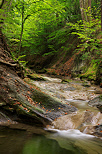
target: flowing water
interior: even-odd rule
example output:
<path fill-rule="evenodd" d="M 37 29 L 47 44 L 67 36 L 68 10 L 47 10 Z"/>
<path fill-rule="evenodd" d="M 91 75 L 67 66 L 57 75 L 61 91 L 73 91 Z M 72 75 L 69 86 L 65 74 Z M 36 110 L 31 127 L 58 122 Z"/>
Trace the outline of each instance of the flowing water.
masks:
<path fill-rule="evenodd" d="M 75 153 L 87 153 L 92 154 L 97 153 L 101 154 L 102 152 L 102 140 L 98 139 L 91 135 L 88 135 L 88 133 L 91 134 L 93 130 L 93 126 L 97 125 L 102 124 L 102 115 L 97 108 L 89 106 L 87 101 L 91 100 L 96 97 L 99 96 L 98 92 L 102 90 L 97 86 L 84 87 L 82 82 L 80 81 L 72 81 L 69 83 L 63 83 L 62 84 L 61 79 L 46 77 L 47 81 L 46 82 L 38 81 L 33 81 L 34 84 L 40 88 L 41 88 L 41 90 L 50 95 L 53 97 L 55 97 L 64 103 L 66 103 L 74 106 L 78 108 L 78 111 L 72 114 L 63 116 L 59 118 L 55 121 L 53 121 L 53 126 L 48 126 L 47 129 L 51 131 L 56 131 L 56 133 L 52 135 L 51 133 L 50 138 L 52 138 L 58 141 L 59 145 L 64 148 L 70 150 Z"/>
<path fill-rule="evenodd" d="M 80 132 L 81 131 L 73 129 L 67 130 L 59 130 L 55 129 L 51 130 L 51 134 L 50 132 L 46 133 L 46 135 L 43 135 L 41 130 L 39 130 L 39 134 L 35 132 L 34 134 L 30 134 L 30 133 L 25 131 L 15 130 L 5 128 L 1 128 L 3 129 L 0 129 L 0 154 L 101 154 L 102 152 L 102 140 L 94 137 L 95 136 L 85 134 Z M 52 133 L 52 130 L 53 131 L 55 132 Z"/>
<path fill-rule="evenodd" d="M 0 127 L 0 154 L 54 154 L 101 154 L 102 152 L 102 139 L 96 137 L 92 135 L 86 134 L 90 132 L 89 131 L 88 126 L 93 126 L 102 123 L 102 114 L 94 107 L 92 107 L 88 106 L 88 101 L 99 95 L 95 92 L 100 90 L 100 88 L 96 86 L 87 87 L 83 87 L 81 82 L 76 82 L 64 83 L 66 84 L 61 83 L 61 79 L 46 77 L 45 77 L 47 81 L 31 81 L 37 86 L 42 89 L 41 90 L 50 95 L 53 97 L 55 97 L 64 103 L 67 103 L 74 106 L 78 108 L 78 111 L 72 114 L 60 117 L 55 121 L 53 122 L 53 126 L 50 126 L 46 128 L 42 131 L 42 129 L 34 128 L 29 128 L 27 132 L 22 130 L 22 131 L 18 129 L 11 129 L 3 127 Z M 1 122 L 9 121 L 11 120 L 6 117 L 1 112 L 2 120 Z M 31 129 L 33 130 L 33 136 L 30 132 Z"/>
<path fill-rule="evenodd" d="M 50 133 L 49 137 L 52 139 L 53 139 L 57 140 L 59 144 L 61 147 L 71 151 L 72 153 L 77 154 L 101 154 L 102 152 L 102 141 L 94 137 L 94 136 L 82 133 L 78 130 L 74 129 L 70 129 L 68 130 L 57 130 L 56 129 L 57 133 L 52 135 Z"/>

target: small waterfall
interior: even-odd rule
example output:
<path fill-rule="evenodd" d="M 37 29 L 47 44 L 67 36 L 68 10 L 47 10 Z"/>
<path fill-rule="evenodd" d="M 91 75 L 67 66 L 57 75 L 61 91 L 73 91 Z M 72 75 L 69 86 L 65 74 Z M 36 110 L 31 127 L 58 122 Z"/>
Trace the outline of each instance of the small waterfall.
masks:
<path fill-rule="evenodd" d="M 99 141 L 96 137 L 95 139 L 95 136 L 87 134 L 85 134 L 76 129 L 64 130 L 52 129 L 48 129 L 51 130 L 54 132 L 55 130 L 55 133 L 47 135 L 48 138 L 57 140 L 59 144 L 61 147 L 66 149 L 74 151 L 73 152 L 73 153 L 82 154 L 84 153 L 87 154 L 85 153 L 90 154 L 101 154 L 102 148 L 102 144 L 100 138 Z M 79 150 L 77 152 L 77 149 L 81 149 Z"/>
<path fill-rule="evenodd" d="M 84 111 L 78 111 L 75 113 L 71 114 L 64 116 L 63 116 L 59 118 L 54 121 L 53 122 L 53 126 L 49 126 L 47 127 L 48 129 L 53 128 L 57 130 L 57 129 L 62 130 L 66 130 L 75 129 L 79 130 L 84 133 L 87 134 L 93 134 L 95 131 L 95 127 L 93 127 L 102 123 L 102 114 L 100 112 Z"/>
<path fill-rule="evenodd" d="M 87 132 L 87 127 L 86 127 L 83 132 L 85 135 Z"/>
<path fill-rule="evenodd" d="M 97 114 L 93 116 L 92 121 L 92 125 L 95 125 L 99 123 L 101 124 L 102 122 L 102 115 L 99 111 Z"/>

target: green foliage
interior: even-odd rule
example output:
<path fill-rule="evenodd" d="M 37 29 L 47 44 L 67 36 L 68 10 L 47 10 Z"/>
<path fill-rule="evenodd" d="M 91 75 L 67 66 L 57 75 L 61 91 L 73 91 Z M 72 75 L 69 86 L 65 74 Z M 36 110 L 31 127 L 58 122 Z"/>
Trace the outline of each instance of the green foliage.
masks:
<path fill-rule="evenodd" d="M 101 27 L 100 20 L 98 19 L 93 19 L 91 16 L 91 20 L 88 22 L 84 21 L 82 22 L 81 20 L 74 24 L 72 23 L 68 23 L 68 27 L 69 26 L 71 27 L 73 31 L 72 33 L 73 35 L 77 35 L 80 41 L 80 43 L 77 47 L 76 51 L 79 52 L 80 52 L 82 60 L 92 60 L 94 56 L 95 57 L 94 62 L 99 63 L 101 59 L 102 49 L 102 44 L 100 42 L 102 41 L 101 36 L 100 25 Z"/>
<path fill-rule="evenodd" d="M 18 62 L 24 66 L 25 67 L 28 62 L 23 60 L 22 59 L 27 56 L 25 55 L 23 55 L 16 57 L 16 55 L 12 52 L 11 51 L 12 57 L 13 60 Z"/>
<path fill-rule="evenodd" d="M 77 52 L 81 51 L 81 58 L 84 60 L 88 59 L 91 60 L 94 54 L 97 58 L 93 60 L 97 63 L 101 62 L 100 61 L 100 57 L 102 49 L 102 44 L 100 43 L 101 39 L 96 36 L 99 34 L 100 24 L 100 10 L 99 8 L 100 4 L 100 0 L 99 1 L 93 0 L 92 3 L 92 14 L 94 18 L 91 17 L 91 18 L 90 22 L 82 22 L 81 19 L 80 5 L 78 0 L 43 0 L 12 0 L 12 4 L 11 1 L 7 0 L 7 2 L 4 6 L 0 11 L 0 21 L 3 21 L 3 32 L 5 35 L 7 39 L 7 43 L 8 43 L 13 55 L 18 56 L 19 51 L 20 39 L 22 27 L 22 23 L 23 23 L 24 28 L 23 29 L 23 33 L 21 43 L 21 51 L 20 56 L 23 55 L 35 55 L 33 54 L 47 55 L 51 54 L 52 55 L 56 53 L 57 52 L 65 51 L 67 55 L 67 53 L 73 48 L 73 44 L 70 38 L 74 38 L 72 36 L 78 36 L 80 43 L 77 47 Z M 23 22 L 22 19 L 22 10 L 24 15 Z M 86 10 L 86 11 L 88 15 L 89 10 Z"/>
<path fill-rule="evenodd" d="M 99 97 L 102 101 L 102 93 Z"/>
<path fill-rule="evenodd" d="M 9 7 L 9 11 L 5 12 L 6 13 L 3 31 L 7 39 L 8 44 L 9 44 L 12 51 L 17 53 L 18 55 L 19 48 L 21 31 L 22 23 L 22 11 L 23 9 L 24 18 L 23 22 L 24 26 L 23 34 L 21 43 L 22 49 L 21 55 L 24 54 L 45 54 L 43 55 L 53 54 L 58 51 L 59 48 L 63 46 L 63 44 L 67 41 L 68 33 L 68 29 L 67 32 L 67 36 L 66 34 L 66 30 L 63 30 L 63 28 L 66 24 L 66 22 L 71 21 L 75 22 L 80 19 L 80 14 L 79 1 L 75 0 L 74 1 L 70 0 L 64 0 L 66 1 L 60 0 L 57 1 L 53 0 L 12 0 L 12 2 Z"/>

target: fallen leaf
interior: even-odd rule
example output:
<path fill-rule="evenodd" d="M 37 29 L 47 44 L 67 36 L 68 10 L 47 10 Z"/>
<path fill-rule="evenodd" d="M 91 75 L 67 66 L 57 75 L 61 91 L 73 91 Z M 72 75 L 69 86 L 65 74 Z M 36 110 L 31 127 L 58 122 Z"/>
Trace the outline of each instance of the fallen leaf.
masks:
<path fill-rule="evenodd" d="M 26 93 L 31 94 L 29 91 Z"/>

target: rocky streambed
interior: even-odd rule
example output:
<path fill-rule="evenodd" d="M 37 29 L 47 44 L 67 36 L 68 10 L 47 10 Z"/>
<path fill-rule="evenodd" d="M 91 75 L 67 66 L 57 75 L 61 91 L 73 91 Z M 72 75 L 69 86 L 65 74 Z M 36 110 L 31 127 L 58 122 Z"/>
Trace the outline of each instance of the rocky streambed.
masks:
<path fill-rule="evenodd" d="M 101 111 L 102 101 L 101 97 L 102 91 L 101 87 L 91 85 L 89 82 L 77 80 L 65 80 L 49 77 L 42 74 L 41 79 L 39 75 L 39 80 L 35 81 L 36 79 L 34 76 L 34 80 L 26 79 L 27 84 L 25 88 L 24 84 L 21 89 L 17 89 L 19 90 L 19 101 L 24 101 L 19 103 L 18 105 L 17 101 L 12 104 L 8 103 L 9 108 L 6 109 L 7 105 L 2 103 L 1 102 L 0 115 L 0 128 L 1 132 L 0 137 L 0 149 L 1 153 L 18 153 L 22 151 L 26 154 L 28 152 L 29 154 L 33 152 L 36 154 L 39 153 L 52 153 L 50 154 L 56 153 L 61 154 L 59 153 L 86 154 L 97 154 L 97 153 L 101 154 L 102 148 L 102 115 Z M 35 126 L 37 121 L 38 123 L 37 128 Z M 26 103 L 24 100 L 27 96 Z M 15 91 L 11 93 L 15 95 Z M 15 112 L 19 110 L 21 112 Z M 43 122 L 43 127 L 41 126 Z M 18 82 L 16 77 L 17 84 Z"/>
<path fill-rule="evenodd" d="M 54 128 L 55 129 L 64 130 L 73 129 L 77 129 L 84 133 L 89 134 L 95 135 L 101 137 L 102 137 L 102 113 L 101 115 L 102 109 L 102 97 L 101 99 L 102 90 L 99 86 L 91 85 L 90 82 L 77 80 L 71 80 L 67 82 L 63 82 L 63 80 L 57 78 L 43 77 L 47 80 L 45 81 L 30 81 L 38 87 L 45 93 L 56 99 L 61 101 L 64 104 L 61 106 L 59 106 L 57 112 L 55 108 L 53 108 L 53 112 L 47 113 L 46 112 L 46 116 L 51 116 L 55 115 L 56 113 L 56 117 L 54 116 L 54 120 L 50 126 L 48 124 L 47 128 L 50 129 Z M 64 108 L 64 115 L 63 112 L 63 105 L 67 105 L 71 108 Z M 59 114 L 57 113 L 60 113 L 60 117 Z"/>

